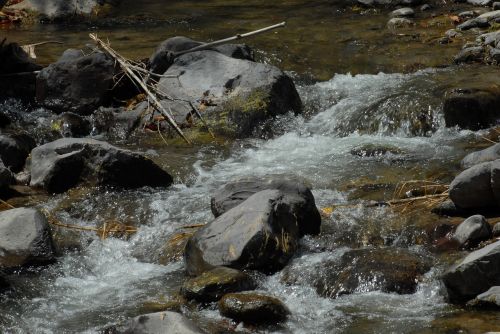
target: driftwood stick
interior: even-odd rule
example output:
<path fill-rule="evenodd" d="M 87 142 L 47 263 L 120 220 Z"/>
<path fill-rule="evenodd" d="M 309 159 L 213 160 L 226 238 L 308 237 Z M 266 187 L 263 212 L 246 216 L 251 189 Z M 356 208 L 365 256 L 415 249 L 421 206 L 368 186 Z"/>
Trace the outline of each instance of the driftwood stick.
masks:
<path fill-rule="evenodd" d="M 173 118 L 168 113 L 161 104 L 155 95 L 149 89 L 145 83 L 130 67 L 126 60 L 107 45 L 94 34 L 89 34 L 90 38 L 93 40 L 101 47 L 112 57 L 116 60 L 121 67 L 142 89 L 152 101 L 156 109 L 166 118 L 168 122 L 187 143 L 192 144 L 189 140 L 178 126 Z"/>
<path fill-rule="evenodd" d="M 174 57 L 177 57 L 184 54 L 192 52 L 204 50 L 213 47 L 228 43 L 229 42 L 256 35 L 278 28 L 285 27 L 286 22 L 281 22 L 281 23 L 250 32 L 243 34 L 238 34 L 234 36 L 220 40 L 208 43 L 206 43 L 188 50 L 173 53 Z"/>

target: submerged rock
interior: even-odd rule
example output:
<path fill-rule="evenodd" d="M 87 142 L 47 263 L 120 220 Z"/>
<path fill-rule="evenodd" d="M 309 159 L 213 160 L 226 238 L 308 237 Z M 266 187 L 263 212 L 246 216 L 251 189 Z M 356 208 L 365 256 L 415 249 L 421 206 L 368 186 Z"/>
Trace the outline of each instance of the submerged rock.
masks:
<path fill-rule="evenodd" d="M 190 101 L 199 101 L 204 107 L 203 116 L 211 129 L 221 135 L 238 138 L 251 136 L 253 131 L 264 121 L 278 115 L 290 112 L 300 113 L 302 109 L 301 101 L 292 79 L 274 66 L 228 57 L 218 52 L 212 51 L 199 51 L 186 54 L 177 58 L 164 74 L 174 78 L 163 77 L 160 81 L 159 88 L 168 93 L 174 99 Z M 203 130 L 205 126 L 199 122 L 198 126 Z"/>
<path fill-rule="evenodd" d="M 223 214 L 213 221 L 199 229 L 189 240 L 186 246 L 184 258 L 187 272 L 191 275 L 198 275 L 217 266 L 225 266 L 240 269 L 254 269 L 266 272 L 271 272 L 281 269 L 295 253 L 299 237 L 298 223 L 292 206 L 287 199 L 287 194 L 277 190 L 264 190 L 250 196 L 247 200 Z"/>
<path fill-rule="evenodd" d="M 60 0 L 24 0 L 16 4 L 6 7 L 11 10 L 24 10 L 41 15 L 45 16 L 53 20 L 58 19 L 71 18 L 77 16 L 83 16 L 96 15 L 103 9 L 106 4 L 115 6 L 119 4 L 122 0 L 80 0 L 76 1 Z"/>
<path fill-rule="evenodd" d="M 466 88 L 464 89 L 454 89 L 446 93 L 443 109 L 446 126 L 449 127 L 458 126 L 464 129 L 477 130 L 485 128 L 495 124 L 500 117 L 500 91 L 489 89 Z"/>
<path fill-rule="evenodd" d="M 237 292 L 248 290 L 253 290 L 256 286 L 256 284 L 250 276 L 240 271 L 225 267 L 218 267 L 205 272 L 200 275 L 185 282 L 181 288 L 181 294 L 189 300 L 193 299 L 200 302 L 208 302 L 217 301 L 224 295 L 228 293 Z"/>
<path fill-rule="evenodd" d="M 36 144 L 33 138 L 26 134 L 4 135 L 0 135 L 0 158 L 5 166 L 9 168 L 12 172 L 16 173 L 21 171 L 25 164 L 27 158 L 31 151 L 36 145 Z"/>
<path fill-rule="evenodd" d="M 196 334 L 204 334 L 196 325 L 196 324 L 179 313 L 165 311 L 162 312 L 147 314 L 135 317 L 117 328 L 114 328 L 109 332 L 119 334 Z"/>
<path fill-rule="evenodd" d="M 149 159 L 137 153 L 115 147 L 107 143 L 91 139 L 64 138 L 35 148 L 31 154 L 31 186 L 42 188 L 51 193 L 58 193 L 63 192 L 80 183 L 117 186 L 127 188 L 135 188 L 145 186 L 169 186 L 173 181 L 171 176 Z"/>
<path fill-rule="evenodd" d="M 391 30 L 396 30 L 402 28 L 407 28 L 411 27 L 415 25 L 415 22 L 409 19 L 401 17 L 394 17 L 389 20 L 387 24 L 387 28 Z"/>
<path fill-rule="evenodd" d="M 60 115 L 53 123 L 53 128 L 59 131 L 63 137 L 72 137 L 76 138 L 83 137 L 90 135 L 91 129 L 91 125 L 89 121 L 81 116 L 74 113 L 69 112 L 65 112 Z"/>
<path fill-rule="evenodd" d="M 282 322 L 286 320 L 290 312 L 286 306 L 278 299 L 270 296 L 254 293 L 231 293 L 225 295 L 219 302 L 218 304 L 221 315 L 228 317 L 235 320 L 250 324 L 265 324 Z"/>
<path fill-rule="evenodd" d="M 28 208 L 18 208 L 0 212 L 0 268 L 10 268 L 22 266 L 41 265 L 54 262 L 54 249 L 49 225 L 45 216 L 39 210 Z"/>
<path fill-rule="evenodd" d="M 320 233 L 321 217 L 315 203 L 314 197 L 310 189 L 301 183 L 293 182 L 282 179 L 245 179 L 243 180 L 229 183 L 216 191 L 211 199 L 211 210 L 215 217 L 219 216 L 243 202 L 256 193 L 268 189 L 276 189 L 286 194 L 285 199 L 296 217 L 300 235 L 310 234 L 314 235 Z"/>
<path fill-rule="evenodd" d="M 500 240 L 481 249 L 472 252 L 457 264 L 453 265 L 443 276 L 443 281 L 446 287 L 450 301 L 454 303 L 464 303 L 474 298 L 478 295 L 486 291 L 493 286 L 500 286 Z"/>
<path fill-rule="evenodd" d="M 304 283 L 313 285 L 320 296 L 334 298 L 346 294 L 379 290 L 386 292 L 393 292 L 401 294 L 406 294 L 415 292 L 419 278 L 431 268 L 429 260 L 407 250 L 394 248 L 384 248 L 380 249 L 357 249 L 348 251 L 339 258 L 318 263 L 317 267 L 311 270 L 309 275 L 303 275 L 300 271 L 292 271 L 285 269 L 283 280 L 287 283 Z"/>
<path fill-rule="evenodd" d="M 50 65 L 42 70 L 37 77 L 36 97 L 37 101 L 45 107 L 56 112 L 65 112 L 69 111 L 86 116 L 107 102 L 115 73 L 115 62 L 108 56 L 103 53 L 97 52 L 85 56 L 81 51 L 71 49 L 64 52 L 57 62 Z"/>
<path fill-rule="evenodd" d="M 453 239 L 457 242 L 460 247 L 467 248 L 471 248 L 476 246 L 482 241 L 489 240 L 492 236 L 492 231 L 491 227 L 486 220 L 484 216 L 480 215 L 475 215 L 468 218 L 457 227 L 452 236 Z"/>

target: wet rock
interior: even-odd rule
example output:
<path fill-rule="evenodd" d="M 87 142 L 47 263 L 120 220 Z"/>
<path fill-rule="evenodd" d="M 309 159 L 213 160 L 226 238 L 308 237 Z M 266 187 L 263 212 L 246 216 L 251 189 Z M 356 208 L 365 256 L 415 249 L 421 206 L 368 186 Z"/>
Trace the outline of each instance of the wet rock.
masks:
<path fill-rule="evenodd" d="M 140 106 L 148 105 L 146 101 L 145 103 L 140 103 L 134 110 L 127 110 L 124 108 L 109 108 L 101 107 L 94 112 L 91 116 L 92 132 L 93 135 L 98 134 L 103 134 L 108 136 L 108 138 L 126 139 L 130 137 L 137 129 L 141 128 L 146 124 L 142 121 L 143 115 L 146 111 L 146 107 L 140 109 Z"/>
<path fill-rule="evenodd" d="M 500 307 L 500 286 L 494 286 L 485 292 L 480 294 L 475 298 L 467 303 L 468 306 L 477 307 L 487 307 L 485 308 L 492 307 L 496 308 Z"/>
<path fill-rule="evenodd" d="M 10 285 L 9 284 L 7 280 L 1 276 L 0 277 L 0 292 L 1 292 L 9 288 Z"/>
<path fill-rule="evenodd" d="M 447 290 L 450 301 L 454 303 L 463 303 L 468 301 L 492 287 L 500 285 L 500 240 L 481 249 L 472 252 L 457 264 L 453 265 L 443 276 L 443 281 Z"/>
<path fill-rule="evenodd" d="M 320 233 L 321 217 L 315 204 L 315 200 L 310 189 L 301 183 L 293 182 L 282 179 L 264 179 L 247 179 L 229 183 L 216 191 L 211 199 L 211 210 L 216 218 L 240 204 L 256 193 L 268 189 L 275 189 L 279 190 L 285 194 L 284 200 L 290 207 L 297 220 L 300 235 L 310 234 L 314 235 Z"/>
<path fill-rule="evenodd" d="M 399 17 L 395 17 L 391 19 L 390 19 L 387 24 L 387 28 L 391 30 L 397 30 L 397 29 L 413 27 L 415 25 L 414 21 L 411 20 L 406 18 Z"/>
<path fill-rule="evenodd" d="M 492 233 L 493 237 L 497 237 L 500 236 L 500 222 L 494 225 L 492 229 Z"/>
<path fill-rule="evenodd" d="M 81 51 L 73 50 L 66 50 L 58 61 L 41 70 L 37 77 L 36 97 L 38 102 L 45 107 L 56 112 L 64 112 L 69 111 L 81 115 L 88 115 L 100 106 L 104 105 L 108 102 L 109 96 L 109 92 L 113 84 L 113 79 L 115 72 L 115 62 L 103 53 L 96 52 L 85 56 Z"/>
<path fill-rule="evenodd" d="M 494 9 L 495 11 L 500 9 L 500 2 L 493 2 L 492 7 L 493 11 Z"/>
<path fill-rule="evenodd" d="M 355 148 L 350 151 L 351 154 L 361 157 L 372 157 L 381 156 L 389 154 L 397 155 L 403 153 L 400 149 L 394 146 L 384 145 L 366 144 Z"/>
<path fill-rule="evenodd" d="M 81 116 L 74 113 L 69 112 L 65 112 L 58 116 L 58 117 L 53 123 L 53 127 L 59 131 L 63 137 L 72 137 L 76 138 L 88 136 L 91 131 L 91 125 L 89 121 Z"/>
<path fill-rule="evenodd" d="M 478 6 L 489 6 L 491 5 L 493 1 L 491 0 L 467 0 L 467 3 L 471 5 Z"/>
<path fill-rule="evenodd" d="M 9 117 L 4 113 L 0 111 L 0 128 L 4 128 L 11 124 L 11 121 Z"/>
<path fill-rule="evenodd" d="M 450 185 L 449 196 L 450 198 L 458 208 L 464 209 L 475 208 L 483 208 L 492 207 L 496 205 L 494 194 L 491 185 L 491 162 L 486 162 L 474 166 L 457 175 Z"/>
<path fill-rule="evenodd" d="M 299 232 L 292 205 L 287 200 L 287 194 L 275 189 L 261 191 L 251 196 L 244 202 L 233 208 L 201 228 L 191 237 L 186 246 L 184 258 L 187 272 L 191 275 L 198 275 L 217 266 L 225 266 L 240 269 L 254 269 L 266 272 L 273 272 L 282 268 L 294 254 L 297 247 Z"/>
<path fill-rule="evenodd" d="M 480 163 L 494 161 L 500 158 L 500 144 L 495 144 L 482 150 L 470 153 L 462 159 L 461 164 L 462 168 L 469 168 Z"/>
<path fill-rule="evenodd" d="M 255 289 L 256 284 L 250 276 L 240 271 L 225 267 L 218 267 L 205 272 L 200 275 L 185 282 L 181 288 L 181 294 L 189 300 L 193 299 L 200 302 L 210 302 L 217 301 L 224 295 L 229 293 Z"/>
<path fill-rule="evenodd" d="M 399 17 L 413 17 L 415 14 L 414 10 L 412 8 L 406 7 L 404 8 L 397 9 L 393 11 L 389 14 L 389 16 L 394 18 Z"/>
<path fill-rule="evenodd" d="M 264 121 L 280 114 L 284 114 L 289 112 L 300 113 L 302 107 L 300 98 L 291 79 L 276 67 L 251 61 L 232 58 L 215 51 L 201 51 L 189 53 L 177 58 L 164 75 L 179 76 L 175 78 L 162 78 L 160 82 L 160 89 L 168 92 L 171 97 L 181 100 L 194 101 L 204 101 L 205 108 L 204 117 L 210 128 L 221 135 L 238 138 L 251 136 L 254 129 Z M 200 129 L 204 128 L 203 124 L 199 124 Z"/>
<path fill-rule="evenodd" d="M 0 268 L 12 268 L 22 266 L 41 265 L 53 262 L 54 258 L 54 250 L 51 235 L 50 228 L 46 218 L 40 211 L 30 208 L 18 208 L 0 212 Z"/>
<path fill-rule="evenodd" d="M 3 162 L 5 166 L 11 170 L 12 172 L 16 173 L 22 170 L 25 164 L 27 158 L 31 151 L 36 145 L 35 140 L 28 135 L 21 133 L 22 134 L 6 135 L 0 135 L 0 158 Z"/>
<path fill-rule="evenodd" d="M 486 128 L 496 123 L 498 118 L 500 118 L 500 92 L 493 89 L 469 88 L 462 88 L 460 89 L 454 89 L 446 93 L 443 109 L 445 119 L 445 123 L 447 127 L 457 126 L 464 129 L 477 130 Z"/>
<path fill-rule="evenodd" d="M 58 193 L 63 192 L 80 183 L 117 186 L 127 188 L 135 188 L 145 186 L 159 187 L 168 186 L 172 183 L 172 177 L 149 159 L 131 151 L 120 149 L 105 142 L 90 139 L 64 138 L 35 148 L 31 154 L 31 186 L 42 188 L 51 193 Z"/>
<path fill-rule="evenodd" d="M 346 294 L 379 290 L 386 292 L 393 292 L 401 294 L 406 294 L 415 292 L 419 278 L 431 268 L 431 264 L 428 259 L 403 249 L 391 248 L 382 248 L 378 249 L 358 249 L 347 251 L 338 259 L 333 259 L 318 263 L 317 268 L 312 269 L 309 275 L 303 275 L 300 271 L 296 272 L 287 271 L 285 267 L 284 277 L 285 283 L 304 283 L 313 285 L 320 296 L 334 298 Z"/>
<path fill-rule="evenodd" d="M 471 248 L 476 246 L 482 241 L 489 240 L 492 236 L 492 231 L 491 227 L 486 220 L 484 216 L 480 215 L 475 215 L 468 218 L 459 225 L 454 232 L 452 238 L 457 241 L 460 247 L 465 248 Z"/>
<path fill-rule="evenodd" d="M 231 293 L 226 295 L 220 300 L 218 304 L 221 315 L 228 317 L 235 320 L 250 324 L 261 324 L 278 323 L 286 320 L 290 312 L 288 309 L 279 299 L 265 295 L 253 293 Z"/>
<path fill-rule="evenodd" d="M 13 5 L 7 7 L 11 10 L 23 10 L 45 16 L 52 20 L 61 19 L 72 18 L 76 16 L 87 16 L 94 15 L 100 11 L 106 4 L 115 6 L 119 4 L 122 0 L 81 0 L 77 1 L 57 0 L 25 0 Z"/>
<path fill-rule="evenodd" d="M 173 62 L 175 57 L 174 57 L 173 53 L 178 52 L 185 51 L 201 45 L 204 43 L 196 41 L 189 38 L 181 36 L 177 36 L 168 39 L 161 43 L 150 58 L 150 69 L 152 73 L 163 74 Z M 216 51 L 229 57 L 254 61 L 254 53 L 246 44 L 226 44 L 209 49 L 215 51 Z"/>
<path fill-rule="evenodd" d="M 457 26 L 457 29 L 462 30 L 468 30 L 474 28 L 484 28 L 489 27 L 491 22 L 495 21 L 496 19 L 500 18 L 500 10 L 496 10 L 494 11 L 489 12 L 482 14 L 475 18 L 469 20 Z"/>
<path fill-rule="evenodd" d="M 4 188 L 14 183 L 14 176 L 10 170 L 3 164 L 2 160 L 0 160 L 0 189 Z"/>
<path fill-rule="evenodd" d="M 165 311 L 165 312 L 152 313 L 136 317 L 128 321 L 124 324 L 112 330 L 111 333 L 122 334 L 196 334 L 200 334 L 204 333 L 196 326 L 196 324 L 179 313 Z"/>
<path fill-rule="evenodd" d="M 456 64 L 467 63 L 478 62 L 482 62 L 484 57 L 484 48 L 481 46 L 471 46 L 473 47 L 469 47 L 462 49 L 459 53 L 459 54 L 454 57 L 454 61 Z"/>

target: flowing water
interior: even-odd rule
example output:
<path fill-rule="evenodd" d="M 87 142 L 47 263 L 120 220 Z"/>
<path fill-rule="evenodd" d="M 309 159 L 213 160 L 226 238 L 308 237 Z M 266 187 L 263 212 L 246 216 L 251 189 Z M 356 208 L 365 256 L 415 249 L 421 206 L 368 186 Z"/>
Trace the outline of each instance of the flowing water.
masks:
<path fill-rule="evenodd" d="M 446 62 L 446 53 L 437 55 L 419 40 L 405 46 L 383 31 L 387 13 L 373 13 L 369 16 L 321 1 L 291 1 L 271 3 L 262 1 L 224 2 L 173 1 L 168 7 L 160 1 L 148 0 L 142 6 L 130 4 L 120 15 L 136 15 L 140 6 L 151 20 L 136 28 L 121 22 L 113 26 L 44 27 L 14 28 L 5 32 L 9 38 L 22 40 L 63 39 L 73 46 L 86 44 L 86 33 L 95 30 L 116 42 L 129 56 L 145 57 L 163 37 L 181 33 L 204 39 L 223 37 L 237 28 L 252 28 L 289 18 L 288 30 L 252 41 L 262 59 L 279 65 L 295 77 L 307 112 L 305 117 L 284 116 L 273 122 L 277 135 L 270 139 L 250 139 L 227 143 L 211 143 L 201 147 L 165 146 L 158 140 L 148 139 L 120 141 L 116 144 L 144 151 L 176 177 L 176 184 L 168 189 L 146 189 L 123 191 L 86 189 L 52 197 L 35 204 L 54 213 L 59 220 L 75 225 L 96 226 L 111 218 L 138 226 L 138 232 L 127 240 L 115 238 L 101 239 L 92 232 L 75 234 L 73 242 L 78 247 L 63 254 L 55 264 L 36 272 L 15 273 L 9 277 L 16 289 L 0 298 L 0 333 L 94 333 L 108 325 L 147 312 L 147 302 L 167 300 L 174 296 L 184 278 L 182 261 L 164 261 L 165 247 L 172 235 L 186 230 L 182 226 L 211 222 L 210 194 L 223 184 L 242 177 L 279 175 L 294 180 L 301 180 L 312 187 L 317 206 L 323 208 L 352 201 L 363 204 L 368 199 L 390 199 L 394 190 L 358 192 L 363 185 L 394 185 L 398 182 L 419 179 L 449 181 L 458 169 L 457 161 L 481 140 L 480 134 L 444 128 L 442 97 L 446 88 L 473 81 L 495 85 L 498 73 L 490 68 L 477 67 L 432 69 L 428 66 Z M 498 319 L 498 315 L 464 312 L 447 304 L 439 276 L 456 254 L 433 253 L 423 239 L 424 230 L 440 218 L 424 214 L 400 215 L 384 207 L 369 208 L 361 205 L 336 210 L 324 219 L 320 237 L 304 237 L 297 254 L 288 265 L 289 270 L 301 273 L 303 279 L 293 284 L 284 283 L 283 271 L 270 276 L 259 275 L 259 289 L 280 298 L 291 310 L 292 316 L 280 328 L 235 328 L 242 332 L 311 333 L 417 333 L 450 332 L 456 319 L 472 333 L 494 328 L 486 325 Z M 318 264 L 340 256 L 352 247 L 404 247 L 433 260 L 433 269 L 425 275 L 414 294 L 402 295 L 365 289 L 334 299 L 320 297 L 307 281 Z M 25 105 L 8 100 L 1 105 L 22 124 L 38 131 L 40 141 L 44 140 L 43 132 L 51 118 L 43 109 L 24 114 Z M 210 332 L 230 327 L 212 304 L 205 308 L 185 307 L 183 311 Z M 351 151 L 367 146 L 391 147 L 390 153 L 371 156 L 352 155 Z M 407 74 L 397 73 L 413 62 L 410 55 L 425 54 L 418 59 L 428 68 Z M 38 53 L 46 62 L 53 60 L 62 50 L 57 46 Z M 399 52 L 380 55 L 398 44 Z M 165 15 L 151 15 L 164 7 Z M 444 47 L 451 52 L 456 46 Z"/>

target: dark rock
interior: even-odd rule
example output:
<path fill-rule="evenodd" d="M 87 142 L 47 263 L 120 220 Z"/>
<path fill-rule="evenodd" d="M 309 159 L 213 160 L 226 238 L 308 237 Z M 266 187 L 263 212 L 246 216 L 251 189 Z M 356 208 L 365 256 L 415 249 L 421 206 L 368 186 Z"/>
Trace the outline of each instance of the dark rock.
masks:
<path fill-rule="evenodd" d="M 500 116 L 500 92 L 493 90 L 470 88 L 472 89 L 454 89 L 446 93 L 443 109 L 446 126 L 449 127 L 458 126 L 464 129 L 477 130 L 485 128 L 495 124 Z"/>
<path fill-rule="evenodd" d="M 21 266 L 41 265 L 54 262 L 54 250 L 51 235 L 50 228 L 46 218 L 40 211 L 30 208 L 18 208 L 0 212 L 0 268 L 13 268 Z"/>
<path fill-rule="evenodd" d="M 412 8 L 406 7 L 404 8 L 397 9 L 393 11 L 389 14 L 389 16 L 394 18 L 397 17 L 413 17 L 415 14 L 414 10 Z"/>
<path fill-rule="evenodd" d="M 18 172 L 22 170 L 25 164 L 27 158 L 31 151 L 36 145 L 35 141 L 27 134 L 16 134 L 14 135 L 0 135 L 0 158 L 3 162 L 5 166 L 9 168 L 13 172 Z"/>
<path fill-rule="evenodd" d="M 491 307 L 496 308 L 500 307 L 500 286 L 494 286 L 487 290 L 486 292 L 482 293 L 472 300 L 467 303 L 468 306 L 477 307 L 482 307 L 489 308 Z"/>
<path fill-rule="evenodd" d="M 459 225 L 454 232 L 452 238 L 458 243 L 460 247 L 465 248 L 471 248 L 476 246 L 482 241 L 489 240 L 492 236 L 492 231 L 491 227 L 486 220 L 484 216 L 480 215 L 475 215 L 468 218 Z"/>
<path fill-rule="evenodd" d="M 40 187 L 52 193 L 58 193 L 63 192 L 80 183 L 117 186 L 127 188 L 133 188 L 145 186 L 169 186 L 172 182 L 172 177 L 153 162 L 141 155 L 130 151 L 117 148 L 105 142 L 89 139 L 64 138 L 35 148 L 31 154 L 31 187 Z"/>
<path fill-rule="evenodd" d="M 4 188 L 14 183 L 15 179 L 14 180 L 14 176 L 12 173 L 3 163 L 1 159 L 0 160 L 0 189 Z"/>
<path fill-rule="evenodd" d="M 493 237 L 497 237 L 500 236 L 500 222 L 494 225 L 492 229 L 492 233 Z"/>
<path fill-rule="evenodd" d="M 484 57 L 484 53 L 485 51 L 483 47 L 481 46 L 472 46 L 474 47 L 469 47 L 462 49 L 459 53 L 459 54 L 454 57 L 454 61 L 456 64 L 467 63 L 478 62 L 482 62 Z"/>
<path fill-rule="evenodd" d="M 4 128 L 12 123 L 9 117 L 4 113 L 0 111 L 0 128 Z"/>
<path fill-rule="evenodd" d="M 138 316 L 126 322 L 117 328 L 113 329 L 112 333 L 121 334 L 199 334 L 203 333 L 196 325 L 196 324 L 179 313 L 165 311 L 163 312 L 154 313 Z"/>
<path fill-rule="evenodd" d="M 220 300 L 218 304 L 221 315 L 228 317 L 235 320 L 250 324 L 261 324 L 278 323 L 286 320 L 290 312 L 286 306 L 281 301 L 276 298 L 260 294 L 252 293 L 231 293 L 226 295 Z"/>
<path fill-rule="evenodd" d="M 91 125 L 89 121 L 81 116 L 74 113 L 69 112 L 65 112 L 58 116 L 58 118 L 53 122 L 53 127 L 58 129 L 63 137 L 76 137 L 74 138 L 84 137 L 89 135 L 91 131 Z"/>
<path fill-rule="evenodd" d="M 250 276 L 240 271 L 225 267 L 218 267 L 205 272 L 200 275 L 185 282 L 181 288 L 181 294 L 189 300 L 193 299 L 200 302 L 210 302 L 217 301 L 224 295 L 229 293 L 255 289 L 256 284 Z"/>
<path fill-rule="evenodd" d="M 486 162 L 474 166 L 457 175 L 450 185 L 449 196 L 450 198 L 458 208 L 464 209 L 475 208 L 484 208 L 491 207 L 496 205 L 494 194 L 491 185 L 491 162 Z"/>
<path fill-rule="evenodd" d="M 37 88 L 36 97 L 38 102 L 47 108 L 57 112 L 61 112 L 70 111 L 75 113 L 84 115 L 93 112 L 98 107 L 106 104 L 109 97 L 109 92 L 113 84 L 113 79 L 115 72 L 115 63 L 111 58 L 103 53 L 95 53 L 85 56 L 80 52 L 73 50 L 67 50 L 56 63 L 54 63 L 43 69 L 37 76 Z"/>
<path fill-rule="evenodd" d="M 454 303 L 463 303 L 468 301 L 492 287 L 500 285 L 500 240 L 494 243 L 471 253 L 457 264 L 453 265 L 443 276 L 443 281 L 447 289 L 449 300 Z"/>
<path fill-rule="evenodd" d="M 446 200 L 435 207 L 431 209 L 431 212 L 438 215 L 444 216 L 448 216 L 452 217 L 461 216 L 467 213 L 467 211 L 463 209 L 457 208 L 454 203 L 450 200 Z"/>
<path fill-rule="evenodd" d="M 282 268 L 294 254 L 298 244 L 299 232 L 295 215 L 292 206 L 287 199 L 287 194 L 277 190 L 263 190 L 251 196 L 245 201 L 196 231 L 187 243 L 184 256 L 186 269 L 189 275 L 198 275 L 217 266 L 226 266 L 239 269 L 254 269 L 266 272 L 273 272 Z"/>
<path fill-rule="evenodd" d="M 7 280 L 1 276 L 0 277 L 0 292 L 1 292 L 9 288 L 10 285 L 9 284 Z"/>
<path fill-rule="evenodd" d="M 391 19 L 390 19 L 387 24 L 387 28 L 391 30 L 395 30 L 397 29 L 413 27 L 415 24 L 415 22 L 409 19 L 400 17 L 395 17 Z"/>
<path fill-rule="evenodd" d="M 500 9 L 500 2 L 493 2 L 492 7 L 493 11 L 494 9 L 495 11 Z"/>
<path fill-rule="evenodd" d="M 175 58 L 174 53 L 188 50 L 204 44 L 201 42 L 195 41 L 189 38 L 181 36 L 177 36 L 168 39 L 161 43 L 150 58 L 150 69 L 152 73 L 162 74 L 171 66 Z M 216 51 L 229 57 L 254 61 L 254 55 L 252 50 L 245 44 L 238 45 L 232 44 L 226 44 L 209 49 L 215 51 Z"/>
<path fill-rule="evenodd" d="M 462 168 L 469 168 L 480 163 L 493 161 L 499 159 L 500 159 L 500 144 L 496 144 L 484 149 L 479 151 L 473 152 L 469 154 L 462 159 L 461 164 Z"/>
<path fill-rule="evenodd" d="M 5 40 L 0 40 L 0 59 L 3 59 L 0 63 L 0 74 L 8 74 L 24 72 L 28 72 L 37 71 L 43 68 L 37 64 L 30 57 L 17 43 L 5 43 Z M 5 81 L 11 84 L 13 83 L 9 80 L 3 80 L 1 81 Z"/>
<path fill-rule="evenodd" d="M 40 15 L 42 15 L 52 20 L 66 19 L 73 18 L 76 16 L 89 16 L 93 14 L 99 13 L 100 9 L 106 4 L 116 6 L 122 1 L 120 0 L 81 0 L 77 1 L 57 0 L 25 0 L 11 6 L 7 7 L 12 10 L 23 10 Z"/>
<path fill-rule="evenodd" d="M 246 179 L 244 180 L 229 183 L 215 192 L 211 199 L 211 210 L 215 217 L 218 217 L 224 213 L 240 204 L 256 193 L 268 189 L 276 189 L 286 194 L 284 199 L 291 208 L 293 213 L 296 217 L 300 235 L 310 234 L 314 235 L 320 233 L 321 217 L 315 203 L 314 197 L 310 189 L 303 184 L 289 181 L 282 179 Z"/>
<path fill-rule="evenodd" d="M 342 255 L 340 259 L 333 259 L 318 263 L 316 268 L 311 269 L 310 275 L 304 275 L 301 270 L 289 271 L 285 268 L 285 283 L 303 283 L 312 285 L 320 296 L 335 298 L 341 295 L 362 292 L 380 290 L 384 292 L 393 292 L 401 294 L 407 294 L 415 292 L 419 278 L 431 268 L 429 260 L 403 249 L 387 248 L 383 249 L 358 249 L 348 251 Z"/>
<path fill-rule="evenodd" d="M 432 8 L 429 4 L 425 4 L 421 6 L 420 9 L 422 11 L 427 11 L 432 9 Z"/>
<path fill-rule="evenodd" d="M 133 110 L 125 110 L 125 108 L 107 108 L 101 107 L 94 112 L 91 117 L 92 129 L 92 135 L 100 134 L 104 134 L 111 138 L 126 139 L 130 137 L 134 132 L 136 130 L 143 127 L 145 123 L 141 121 L 147 106 L 147 102 L 141 103 Z M 139 108 L 139 106 L 144 106 L 144 108 Z"/>
<path fill-rule="evenodd" d="M 278 115 L 290 112 L 299 113 L 302 108 L 301 101 L 291 78 L 274 66 L 228 57 L 220 53 L 212 51 L 200 51 L 186 54 L 175 59 L 174 63 L 170 66 L 165 75 L 177 76 L 173 78 L 161 78 L 160 83 L 160 89 L 167 92 L 175 99 L 191 101 L 205 101 L 206 108 L 204 113 L 204 117 L 210 128 L 221 135 L 238 138 L 251 136 L 253 131 L 264 121 Z"/>

